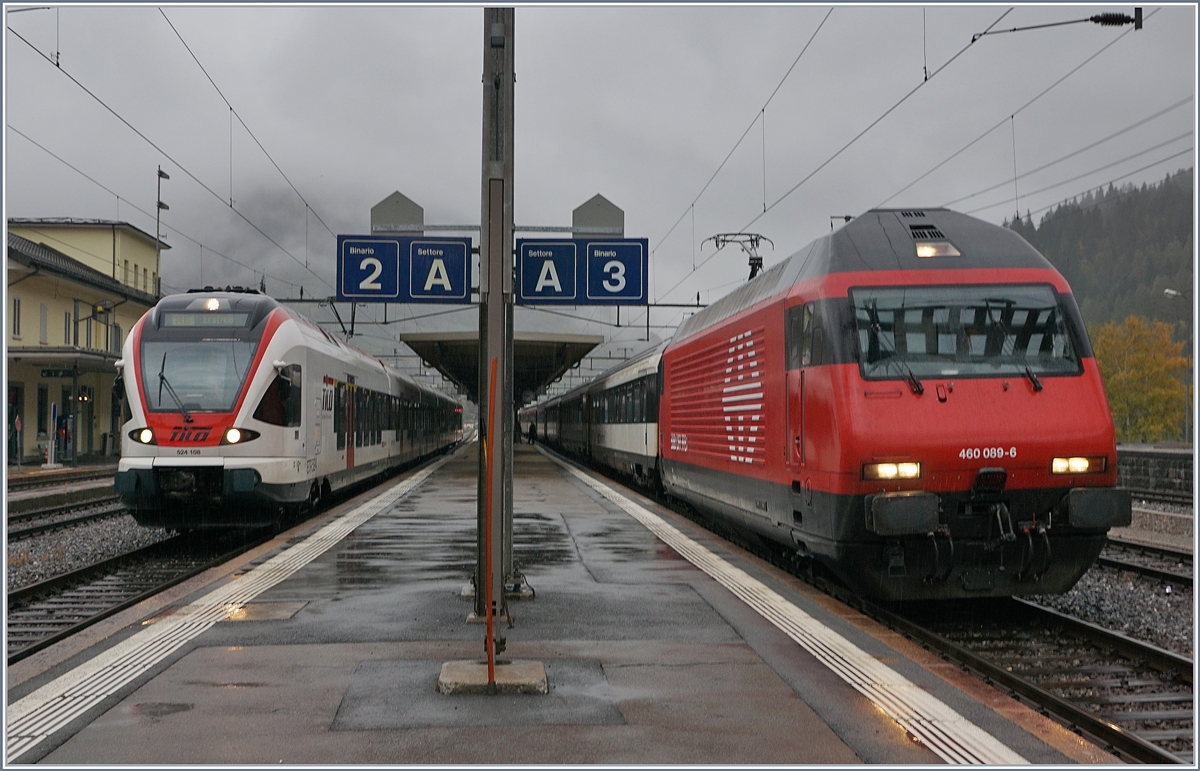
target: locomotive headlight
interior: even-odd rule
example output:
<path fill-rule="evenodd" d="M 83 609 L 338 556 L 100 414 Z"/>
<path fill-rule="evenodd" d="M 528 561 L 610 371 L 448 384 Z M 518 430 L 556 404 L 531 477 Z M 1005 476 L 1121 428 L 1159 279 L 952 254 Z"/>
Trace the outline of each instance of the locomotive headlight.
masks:
<path fill-rule="evenodd" d="M 142 444 L 154 444 L 154 432 L 149 428 L 143 428 L 139 429 L 135 429 L 129 433 L 131 439 Z"/>
<path fill-rule="evenodd" d="M 862 465 L 862 479 L 867 480 L 915 479 L 920 477 L 920 462 L 900 462 L 898 463 L 870 463 Z"/>
<path fill-rule="evenodd" d="M 1096 457 L 1056 457 L 1052 459 L 1052 474 L 1078 474 L 1103 472 L 1106 468 L 1106 457 L 1102 456 Z"/>
<path fill-rule="evenodd" d="M 260 436 L 259 432 L 243 428 L 231 428 L 226 429 L 219 444 L 223 445 L 244 444 Z"/>
<path fill-rule="evenodd" d="M 206 301 L 205 306 L 206 310 L 213 311 L 219 310 L 220 306 L 220 301 L 215 298 L 211 298 Z"/>
<path fill-rule="evenodd" d="M 945 256 L 961 256 L 961 254 L 954 245 L 946 241 L 916 242 L 916 253 L 919 258 L 925 258 Z"/>

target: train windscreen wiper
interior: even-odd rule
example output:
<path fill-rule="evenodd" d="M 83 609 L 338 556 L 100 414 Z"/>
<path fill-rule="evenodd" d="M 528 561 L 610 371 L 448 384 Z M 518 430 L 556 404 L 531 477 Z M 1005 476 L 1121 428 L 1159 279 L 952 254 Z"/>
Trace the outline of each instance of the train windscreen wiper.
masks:
<path fill-rule="evenodd" d="M 1024 373 L 1031 382 L 1034 391 L 1037 392 L 1042 390 L 1043 386 L 1039 379 L 1027 363 L 1024 367 Z"/>
<path fill-rule="evenodd" d="M 165 386 L 168 392 L 179 408 L 185 422 L 189 423 L 193 422 L 193 418 L 185 407 L 182 401 L 177 395 L 170 383 L 165 374 L 165 363 L 168 352 L 164 352 L 161 366 L 158 374 L 160 386 L 158 396 L 158 400 L 160 404 L 163 387 Z"/>

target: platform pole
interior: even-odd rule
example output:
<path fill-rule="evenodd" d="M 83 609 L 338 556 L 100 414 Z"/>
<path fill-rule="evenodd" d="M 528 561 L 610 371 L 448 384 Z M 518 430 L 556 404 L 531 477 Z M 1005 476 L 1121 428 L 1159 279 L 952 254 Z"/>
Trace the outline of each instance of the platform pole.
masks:
<path fill-rule="evenodd" d="M 496 451 L 491 463 L 485 465 L 481 453 L 478 517 L 479 531 L 475 615 L 508 618 L 503 581 L 512 568 L 511 539 L 504 536 L 511 531 L 512 512 L 511 497 L 513 411 L 512 407 L 513 193 L 514 62 L 513 43 L 514 10 L 510 8 L 485 8 L 484 16 L 483 132 L 480 257 L 480 401 L 494 387 L 497 400 L 495 413 L 481 420 L 481 440 Z M 498 361 L 495 382 L 488 382 L 491 361 Z M 504 638 L 500 635 L 494 640 L 495 652 L 503 651 Z M 490 524 L 486 515 L 489 506 L 493 513 Z M 496 606 L 487 608 L 489 595 Z M 485 558 L 490 544 L 490 566 Z"/>

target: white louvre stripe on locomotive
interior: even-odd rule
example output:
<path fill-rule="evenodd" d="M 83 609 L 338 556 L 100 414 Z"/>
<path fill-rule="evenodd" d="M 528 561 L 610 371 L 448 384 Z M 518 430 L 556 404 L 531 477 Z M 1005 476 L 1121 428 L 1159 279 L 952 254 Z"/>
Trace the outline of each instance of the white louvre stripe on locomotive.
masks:
<path fill-rule="evenodd" d="M 610 487 L 573 467 L 556 460 L 573 475 L 628 513 L 679 554 L 718 582 L 782 631 L 930 749 L 947 763 L 998 764 L 1025 764 L 1029 762 L 940 700 L 867 653 L 744 571 L 730 564 L 656 515 Z"/>
<path fill-rule="evenodd" d="M 329 524 L 300 543 L 289 548 L 245 574 L 215 589 L 200 599 L 153 624 L 10 705 L 7 714 L 7 763 L 12 762 L 50 737 L 58 730 L 114 695 L 215 624 L 231 615 L 264 591 L 279 583 L 328 550 L 364 523 L 415 489 L 450 458 L 443 457 Z"/>
<path fill-rule="evenodd" d="M 728 413 L 752 412 L 751 420 L 761 421 L 764 395 L 755 351 L 750 350 L 755 344 L 753 329 L 730 338 L 729 358 L 727 363 L 740 362 L 749 359 L 746 363 L 739 363 L 736 368 L 740 373 L 749 365 L 752 382 L 731 384 L 732 378 L 726 376 L 721 400 L 726 417 L 730 456 L 730 461 L 753 464 L 756 455 L 765 458 L 765 447 L 754 447 L 756 437 L 746 437 L 744 433 L 734 434 Z M 732 375 L 734 368 L 726 368 L 726 375 Z M 742 381 L 746 375 L 738 374 L 738 381 Z M 753 404 L 738 404 L 752 401 L 757 402 Z M 745 416 L 739 416 L 739 421 L 743 421 Z M 741 393 L 750 391 L 755 393 Z"/>

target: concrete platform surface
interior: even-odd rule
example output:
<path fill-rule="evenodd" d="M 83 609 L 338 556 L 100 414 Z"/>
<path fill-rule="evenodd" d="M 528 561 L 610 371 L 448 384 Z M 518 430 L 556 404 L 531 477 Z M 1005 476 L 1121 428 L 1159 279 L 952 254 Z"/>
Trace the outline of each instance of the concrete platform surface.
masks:
<path fill-rule="evenodd" d="M 472 764 L 928 764 L 945 762 L 947 750 L 931 748 L 927 736 L 964 730 L 1016 764 L 1110 763 L 1112 757 L 909 642 L 670 512 L 638 502 L 675 533 L 670 547 L 613 498 L 529 446 L 516 447 L 514 553 L 536 597 L 510 604 L 511 625 L 496 628 L 507 640 L 503 659 L 541 663 L 547 684 L 546 694 L 449 694 L 437 691 L 447 663 L 484 661 L 484 628 L 465 621 L 472 605 L 460 597 L 474 567 L 477 445 L 468 445 L 406 494 L 372 491 L 304 523 L 245 557 L 9 668 L 9 762 L 75 765 L 437 763 Z M 902 724 L 888 713 L 887 700 L 908 700 L 931 715 Z M 738 596 L 749 585 L 790 621 L 770 620 Z M 877 683 L 845 676 L 846 666 L 871 675 Z M 697 567 L 695 554 L 724 568 Z"/>

